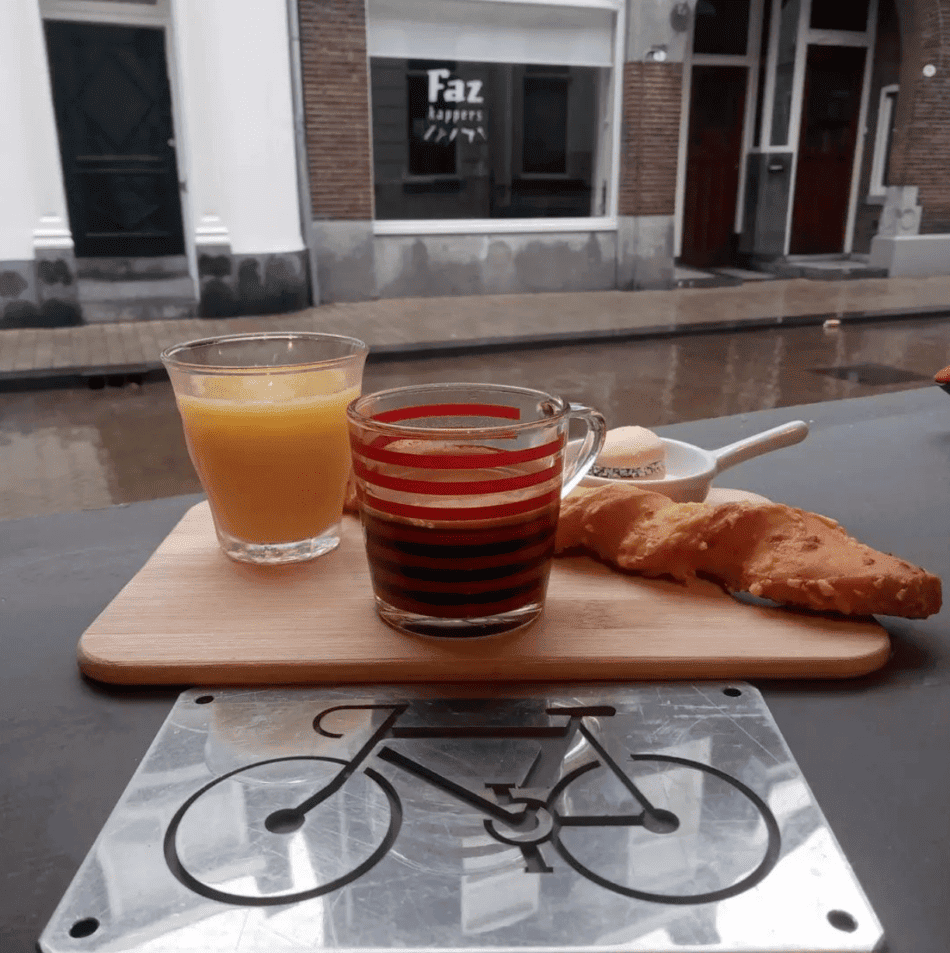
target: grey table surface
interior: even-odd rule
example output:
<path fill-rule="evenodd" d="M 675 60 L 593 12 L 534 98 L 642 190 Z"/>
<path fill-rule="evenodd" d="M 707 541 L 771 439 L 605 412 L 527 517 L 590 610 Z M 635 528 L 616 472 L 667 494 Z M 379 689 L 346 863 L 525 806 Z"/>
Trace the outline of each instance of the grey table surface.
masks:
<path fill-rule="evenodd" d="M 179 688 L 116 688 L 86 680 L 77 671 L 74 648 L 83 631 L 142 565 L 196 497 L 179 497 L 123 507 L 0 523 L 0 704 L 3 716 L 0 809 L 3 822 L 3 890 L 0 894 L 0 951 L 30 951 L 179 693 Z M 758 684 L 881 921 L 891 953 L 947 953 L 950 936 L 950 609 L 926 620 L 881 619 L 893 638 L 893 657 L 878 674 L 850 681 L 762 681 Z M 758 491 L 776 500 L 831 515 L 863 541 L 906 558 L 950 581 L 950 399 L 936 387 L 866 398 L 771 410 L 662 428 L 661 433 L 712 449 L 790 419 L 805 419 L 813 428 L 805 443 L 748 462 L 720 476 L 716 484 Z"/>

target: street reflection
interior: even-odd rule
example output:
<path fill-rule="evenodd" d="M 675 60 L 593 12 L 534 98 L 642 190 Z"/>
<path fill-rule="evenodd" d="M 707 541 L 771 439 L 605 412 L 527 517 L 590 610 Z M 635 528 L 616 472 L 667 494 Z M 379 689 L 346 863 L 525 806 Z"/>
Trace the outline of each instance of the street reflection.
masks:
<path fill-rule="evenodd" d="M 932 384 L 933 373 L 950 363 L 950 321 L 905 320 L 891 323 L 871 323 L 827 330 L 819 326 L 524 349 L 410 358 L 371 358 L 364 377 L 364 392 L 412 383 L 464 380 L 519 384 L 539 388 L 601 409 L 611 427 L 634 423 L 650 427 L 814 402 L 865 396 Z M 162 381 L 115 388 L 0 393 L 0 519 L 94 508 L 201 491 L 184 445 L 171 387 Z M 848 369 L 858 366 L 884 369 L 883 379 L 868 384 Z M 888 384 L 887 369 L 905 372 L 904 379 Z"/>

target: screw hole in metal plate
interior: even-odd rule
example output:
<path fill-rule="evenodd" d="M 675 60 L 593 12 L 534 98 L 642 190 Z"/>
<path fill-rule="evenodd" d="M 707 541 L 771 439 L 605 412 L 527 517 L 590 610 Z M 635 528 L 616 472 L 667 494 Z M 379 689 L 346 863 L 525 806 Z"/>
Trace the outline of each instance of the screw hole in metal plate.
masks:
<path fill-rule="evenodd" d="M 195 703 L 200 705 L 211 703 L 214 699 L 214 695 L 203 695 L 195 698 Z"/>
<path fill-rule="evenodd" d="M 844 932 L 853 932 L 857 929 L 858 924 L 854 917 L 845 911 L 836 909 L 831 911 L 827 914 L 827 918 L 830 924 L 835 928 Z"/>
<path fill-rule="evenodd" d="M 81 919 L 75 922 L 69 931 L 69 935 L 74 938 L 84 938 L 92 935 L 98 928 L 100 924 L 98 920 L 90 917 Z"/>
<path fill-rule="evenodd" d="M 742 695 L 742 690 L 732 687 L 728 687 L 723 690 L 723 694 L 730 697 L 738 697 Z"/>

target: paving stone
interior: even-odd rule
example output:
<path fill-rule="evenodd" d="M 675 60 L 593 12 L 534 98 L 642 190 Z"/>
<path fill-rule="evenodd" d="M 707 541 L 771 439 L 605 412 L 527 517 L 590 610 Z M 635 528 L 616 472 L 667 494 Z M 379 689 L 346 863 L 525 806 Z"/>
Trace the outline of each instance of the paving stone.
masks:
<path fill-rule="evenodd" d="M 91 365 L 95 359 L 96 355 L 92 345 L 93 341 L 85 326 L 72 329 L 74 334 L 72 345 L 74 362 L 72 366 L 80 368 L 87 367 Z"/>
<path fill-rule="evenodd" d="M 106 368 L 112 365 L 114 361 L 108 346 L 108 329 L 100 324 L 90 324 L 88 330 L 90 347 L 92 354 L 92 365 L 101 368 Z"/>
<path fill-rule="evenodd" d="M 12 367 L 13 371 L 34 370 L 39 368 L 36 361 L 38 341 L 40 333 L 38 329 L 24 329 L 18 332 L 19 341 Z"/>
<path fill-rule="evenodd" d="M 0 332 L 0 373 L 7 372 L 12 370 L 15 358 L 19 345 L 19 332 L 11 330 Z"/>
<path fill-rule="evenodd" d="M 144 322 L 138 326 L 138 341 L 141 353 L 141 362 L 147 364 L 154 364 L 160 361 L 161 348 L 156 337 L 156 325 L 152 322 Z"/>
<path fill-rule="evenodd" d="M 123 330 L 122 339 L 122 351 L 125 365 L 130 366 L 140 364 L 142 360 L 139 327 L 138 323 L 130 325 L 126 325 Z"/>
<path fill-rule="evenodd" d="M 77 327 L 69 327 L 71 328 L 62 329 L 64 333 L 64 340 L 59 349 L 59 353 L 62 363 L 58 364 L 62 368 L 75 368 L 79 366 L 78 357 L 78 346 L 81 339 L 81 328 Z"/>

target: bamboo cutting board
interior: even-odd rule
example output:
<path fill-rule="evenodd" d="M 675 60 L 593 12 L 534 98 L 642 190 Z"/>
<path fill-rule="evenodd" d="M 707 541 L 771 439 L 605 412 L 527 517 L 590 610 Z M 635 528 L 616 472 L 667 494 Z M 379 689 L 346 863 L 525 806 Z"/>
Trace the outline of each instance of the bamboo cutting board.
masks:
<path fill-rule="evenodd" d="M 206 502 L 191 508 L 142 569 L 83 634 L 77 650 L 82 672 L 101 681 L 126 684 L 266 684 L 351 682 L 695 679 L 770 677 L 853 677 L 878 669 L 889 658 L 889 637 L 876 623 L 741 604 L 711 583 L 696 581 L 687 585 L 620 574 L 586 557 L 555 560 L 542 620 L 520 632 L 469 641 L 436 640 L 399 634 L 381 622 L 375 614 L 360 527 L 355 517 L 344 516 L 344 539 L 339 549 L 310 563 L 268 569 L 232 562 L 219 550 Z"/>

